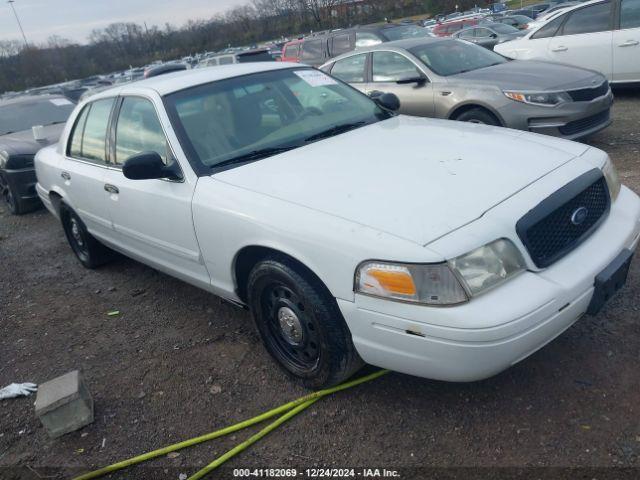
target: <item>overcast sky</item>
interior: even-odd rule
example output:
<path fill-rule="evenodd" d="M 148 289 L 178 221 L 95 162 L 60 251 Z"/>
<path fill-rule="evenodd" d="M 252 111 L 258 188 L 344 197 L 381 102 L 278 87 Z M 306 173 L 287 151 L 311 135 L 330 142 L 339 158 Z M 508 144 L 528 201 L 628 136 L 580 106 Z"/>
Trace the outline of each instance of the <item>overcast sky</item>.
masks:
<path fill-rule="evenodd" d="M 178 26 L 190 19 L 206 19 L 233 6 L 245 4 L 245 0 L 15 0 L 14 5 L 26 34 L 28 41 L 36 43 L 43 42 L 51 35 L 56 35 L 86 44 L 88 35 L 93 29 L 104 27 L 110 23 L 127 21 L 141 23 L 146 21 L 148 25 L 163 25 L 168 22 Z M 20 39 L 21 37 L 15 18 L 6 0 L 0 0 L 0 39 Z"/>

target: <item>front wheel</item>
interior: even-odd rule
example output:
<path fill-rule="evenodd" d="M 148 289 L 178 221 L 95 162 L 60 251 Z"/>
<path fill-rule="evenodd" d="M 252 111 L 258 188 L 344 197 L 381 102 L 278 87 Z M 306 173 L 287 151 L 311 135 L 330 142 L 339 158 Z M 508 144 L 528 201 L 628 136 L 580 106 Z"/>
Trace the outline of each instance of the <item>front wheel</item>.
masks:
<path fill-rule="evenodd" d="M 102 244 L 89 233 L 86 227 L 78 215 L 69 207 L 63 203 L 61 204 L 60 215 L 63 228 L 68 241 L 73 251 L 79 260 L 86 268 L 93 269 L 109 261 L 112 256 L 112 251 Z"/>
<path fill-rule="evenodd" d="M 490 112 L 482 108 L 472 108 L 456 116 L 455 120 L 459 121 L 496 126 L 500 126 L 500 121 Z"/>
<path fill-rule="evenodd" d="M 12 189 L 4 175 L 5 174 L 0 173 L 0 194 L 2 198 L 12 214 L 19 215 L 23 213 L 23 209 L 19 199 L 15 193 Z"/>
<path fill-rule="evenodd" d="M 316 277 L 286 257 L 276 257 L 259 262 L 250 273 L 248 283 L 249 303 L 258 331 L 267 350 L 280 366 L 292 376 L 301 381 L 305 387 L 313 389 L 324 388 L 341 383 L 360 369 L 363 363 L 356 351 L 349 330 L 333 297 Z"/>

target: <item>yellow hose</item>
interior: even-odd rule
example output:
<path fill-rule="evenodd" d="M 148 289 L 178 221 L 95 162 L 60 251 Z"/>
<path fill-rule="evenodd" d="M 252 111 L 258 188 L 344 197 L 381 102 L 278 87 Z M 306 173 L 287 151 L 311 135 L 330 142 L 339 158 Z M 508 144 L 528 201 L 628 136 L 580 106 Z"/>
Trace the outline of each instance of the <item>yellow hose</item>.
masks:
<path fill-rule="evenodd" d="M 241 430 L 283 413 L 281 417 L 249 439 L 223 455 L 192 477 L 192 479 L 200 478 L 245 449 L 294 416 L 318 400 L 323 397 L 361 384 L 378 378 L 388 373 L 388 370 L 380 370 L 373 373 L 328 389 L 317 391 L 287 403 L 255 417 L 225 428 L 134 457 L 82 475 L 72 480 L 86 480 L 98 478 L 121 469 L 179 450 Z"/>
<path fill-rule="evenodd" d="M 244 450 L 254 443 L 258 441 L 279 426 L 287 421 L 291 418 L 307 408 L 321 398 L 314 398 L 299 405 L 283 415 L 256 434 L 227 452 L 189 478 L 188 480 L 199 480 L 231 458 Z"/>

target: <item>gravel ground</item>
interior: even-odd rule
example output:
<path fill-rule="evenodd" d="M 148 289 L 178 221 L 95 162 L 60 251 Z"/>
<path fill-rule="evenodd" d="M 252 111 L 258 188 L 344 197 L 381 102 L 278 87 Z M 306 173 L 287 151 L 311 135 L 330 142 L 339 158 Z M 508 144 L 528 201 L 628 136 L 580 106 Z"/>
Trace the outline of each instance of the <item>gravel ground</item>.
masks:
<path fill-rule="evenodd" d="M 253 416 L 307 393 L 290 382 L 263 351 L 247 314 L 206 293 L 124 257 L 97 271 L 83 270 L 68 247 L 59 223 L 45 211 L 16 218 L 0 212 L 0 387 L 15 381 L 40 383 L 74 369 L 83 369 L 95 401 L 95 422 L 86 428 L 50 441 L 34 415 L 33 398 L 0 402 L 0 478 L 61 478 L 199 435 Z M 231 478 L 233 468 L 382 467 L 399 469 L 403 478 L 425 478 L 430 474 L 450 478 L 507 477 L 521 473 L 526 478 L 549 478 L 554 475 L 569 478 L 636 478 L 640 477 L 640 262 L 634 260 L 627 287 L 597 317 L 585 317 L 561 337 L 526 360 L 492 379 L 467 385 L 436 382 L 393 373 L 368 384 L 323 400 L 235 459 L 216 478 Z M 625 184 L 640 193 L 640 90 L 617 92 L 613 126 L 588 141 L 611 154 Z M 253 428 L 114 475 L 113 478 L 178 478 L 181 473 L 192 473 L 259 429 Z M 116 317 L 106 315 L 111 310 L 121 311 Z M 594 468 L 590 470 L 570 470 L 566 467 Z"/>

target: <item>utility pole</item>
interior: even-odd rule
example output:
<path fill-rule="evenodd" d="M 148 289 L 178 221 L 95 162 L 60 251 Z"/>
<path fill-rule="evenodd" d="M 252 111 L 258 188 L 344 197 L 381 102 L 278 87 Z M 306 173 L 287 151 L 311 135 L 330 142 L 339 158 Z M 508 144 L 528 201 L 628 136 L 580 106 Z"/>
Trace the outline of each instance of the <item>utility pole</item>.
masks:
<path fill-rule="evenodd" d="M 7 0 L 13 12 L 17 22 L 23 38 L 26 47 L 28 48 L 28 44 L 27 39 L 20 21 L 16 11 L 14 5 L 13 6 L 15 0 Z"/>

